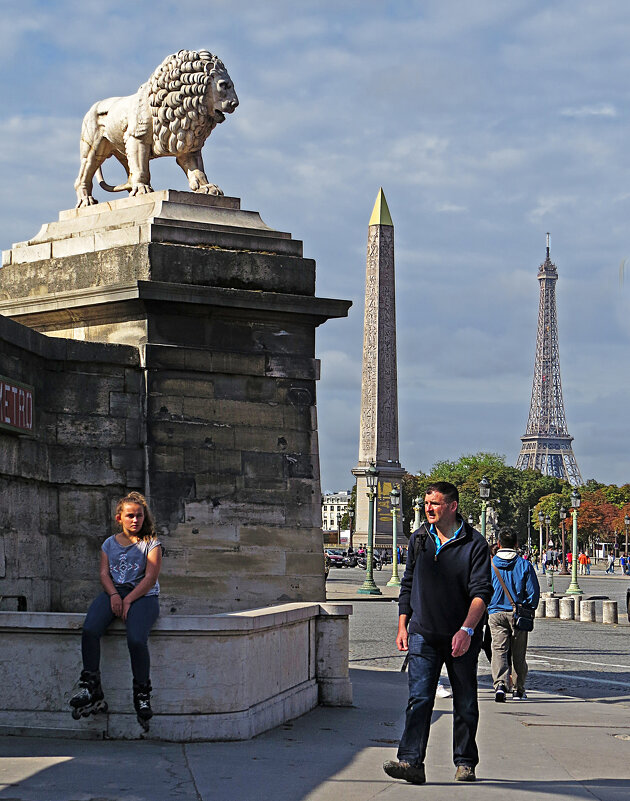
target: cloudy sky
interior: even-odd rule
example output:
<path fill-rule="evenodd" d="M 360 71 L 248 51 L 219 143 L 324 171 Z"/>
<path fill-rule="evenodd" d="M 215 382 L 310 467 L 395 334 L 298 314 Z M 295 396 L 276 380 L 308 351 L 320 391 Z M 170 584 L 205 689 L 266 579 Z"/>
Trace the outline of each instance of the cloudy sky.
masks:
<path fill-rule="evenodd" d="M 203 152 L 209 177 L 272 226 L 304 241 L 305 256 L 317 259 L 317 294 L 353 300 L 350 318 L 329 322 L 318 330 L 317 352 L 323 366 L 318 398 L 323 489 L 350 488 L 357 456 L 367 223 L 380 185 L 384 189 L 395 225 L 401 463 L 408 471 L 428 470 L 435 461 L 481 451 L 498 452 L 514 465 L 527 421 L 532 381 L 539 289 L 536 274 L 545 253 L 545 232 L 551 231 L 551 255 L 558 268 L 557 298 L 563 386 L 568 428 L 583 477 L 621 484 L 630 481 L 628 425 L 630 302 L 630 4 L 625 0 L 408 0 L 345 2 L 210 0 L 91 2 L 84 0 L 4 0 L 0 42 L 4 106 L 0 122 L 0 246 L 31 238 L 42 224 L 73 205 L 81 118 L 95 99 L 134 92 L 166 55 L 182 48 L 205 48 L 222 57 L 235 83 L 242 105 L 209 139 Z M 171 158 L 152 163 L 153 187 L 186 189 L 185 178 Z"/>

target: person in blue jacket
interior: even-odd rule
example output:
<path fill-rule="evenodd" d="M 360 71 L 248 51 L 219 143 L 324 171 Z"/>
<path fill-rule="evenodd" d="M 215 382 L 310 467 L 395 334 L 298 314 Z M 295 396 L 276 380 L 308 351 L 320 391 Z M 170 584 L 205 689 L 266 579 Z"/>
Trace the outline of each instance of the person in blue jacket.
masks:
<path fill-rule="evenodd" d="M 513 606 L 502 587 L 493 566 L 492 571 L 493 596 L 488 607 L 488 617 L 492 640 L 492 655 L 491 666 L 496 702 L 505 702 L 510 673 L 512 673 L 513 684 L 512 697 L 514 701 L 526 698 L 525 685 L 528 669 L 526 658 L 528 632 L 515 629 L 513 625 Z M 526 604 L 534 608 L 538 606 L 540 589 L 535 570 L 532 564 L 517 554 L 517 535 L 505 527 L 499 531 L 499 549 L 491 561 L 499 572 L 514 602 Z"/>

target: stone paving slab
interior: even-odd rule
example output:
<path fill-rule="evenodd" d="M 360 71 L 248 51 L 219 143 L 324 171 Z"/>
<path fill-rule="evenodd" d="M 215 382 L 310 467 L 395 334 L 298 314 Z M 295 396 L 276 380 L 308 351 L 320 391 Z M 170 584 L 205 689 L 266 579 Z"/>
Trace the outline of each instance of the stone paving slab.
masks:
<path fill-rule="evenodd" d="M 595 799 L 617 801 L 630 797 L 630 705 L 583 701 L 532 691 L 529 701 L 495 704 L 491 689 L 480 689 L 479 780 L 476 784 L 454 784 L 451 754 L 452 700 L 437 698 L 427 760 L 427 784 L 421 788 L 389 779 L 382 771 L 381 762 L 394 756 L 402 725 L 407 692 L 405 674 L 357 668 L 351 671 L 356 705 L 349 709 L 319 708 L 301 718 L 247 742 L 223 743 L 171 744 L 69 741 L 62 743 L 26 738 L 0 738 L 0 801 L 340 801 L 365 801 L 379 796 L 382 801 L 465 799 L 469 801 L 561 799 Z"/>

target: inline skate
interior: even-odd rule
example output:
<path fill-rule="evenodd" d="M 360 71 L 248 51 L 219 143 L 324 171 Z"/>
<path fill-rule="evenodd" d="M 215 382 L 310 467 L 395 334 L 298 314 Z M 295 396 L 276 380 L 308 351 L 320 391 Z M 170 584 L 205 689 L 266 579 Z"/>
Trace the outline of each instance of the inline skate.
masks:
<path fill-rule="evenodd" d="M 83 670 L 81 673 L 79 683 L 79 691 L 71 698 L 69 703 L 72 708 L 72 716 L 75 720 L 102 712 L 106 712 L 108 708 L 101 685 L 99 671 L 94 672 Z"/>
<path fill-rule="evenodd" d="M 149 731 L 149 721 L 153 715 L 150 702 L 152 687 L 149 679 L 144 685 L 134 680 L 133 685 L 133 700 L 138 722 L 145 731 Z"/>

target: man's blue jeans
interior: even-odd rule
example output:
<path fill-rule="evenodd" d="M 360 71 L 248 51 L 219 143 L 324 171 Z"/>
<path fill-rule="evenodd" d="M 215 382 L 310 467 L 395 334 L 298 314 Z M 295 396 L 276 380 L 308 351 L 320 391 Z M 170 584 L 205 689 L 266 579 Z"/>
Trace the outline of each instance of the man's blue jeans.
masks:
<path fill-rule="evenodd" d="M 405 728 L 398 749 L 398 760 L 408 762 L 413 765 L 419 765 L 424 762 L 436 690 L 442 665 L 446 665 L 453 695 L 453 761 L 456 766 L 463 765 L 475 767 L 479 762 L 476 741 L 476 734 L 479 716 L 477 697 L 477 666 L 479 650 L 477 639 L 466 654 L 456 658 L 452 658 L 450 640 L 441 644 L 427 642 L 420 634 L 409 634 L 409 699 L 406 714 Z"/>
<path fill-rule="evenodd" d="M 133 602 L 129 609 L 126 622 L 127 642 L 131 660 L 133 677 L 139 684 L 147 684 L 150 676 L 150 659 L 148 647 L 148 639 L 151 628 L 159 616 L 159 599 L 157 595 L 142 596 Z M 99 670 L 100 658 L 100 639 L 115 618 L 111 608 L 110 598 L 106 592 L 102 592 L 90 605 L 82 629 L 82 653 L 84 669 L 93 672 Z M 123 598 L 132 588 L 117 587 Z"/>

